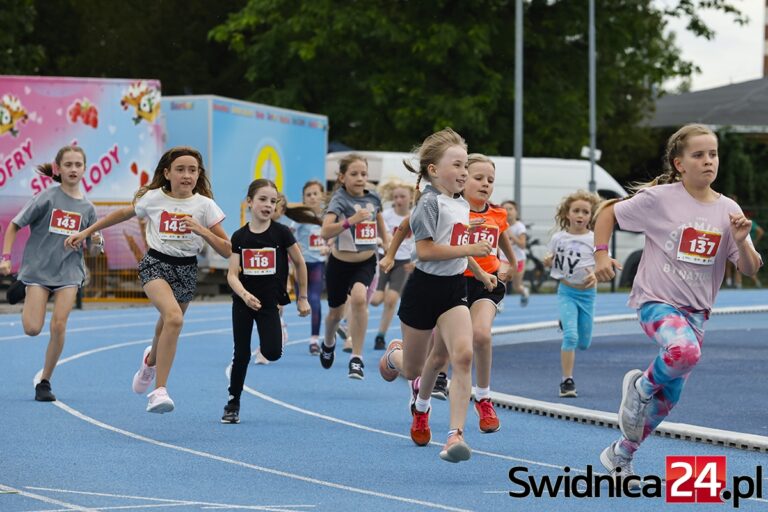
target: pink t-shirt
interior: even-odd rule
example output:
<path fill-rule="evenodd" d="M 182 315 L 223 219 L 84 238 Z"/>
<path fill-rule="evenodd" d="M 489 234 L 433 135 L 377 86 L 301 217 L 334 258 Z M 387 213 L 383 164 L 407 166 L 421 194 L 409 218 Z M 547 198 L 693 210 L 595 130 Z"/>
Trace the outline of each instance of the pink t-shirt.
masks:
<path fill-rule="evenodd" d="M 738 248 L 731 235 L 729 213 L 743 213 L 736 202 L 722 195 L 714 202 L 704 203 L 695 199 L 686 191 L 681 182 L 671 184 L 654 186 L 641 191 L 630 199 L 618 202 L 614 206 L 615 216 L 620 227 L 625 230 L 645 233 L 646 238 L 643 253 L 628 302 L 629 307 L 638 308 L 643 304 L 652 301 L 667 303 L 676 307 L 690 307 L 697 310 L 710 310 L 723 280 L 727 259 L 735 263 L 739 260 Z"/>

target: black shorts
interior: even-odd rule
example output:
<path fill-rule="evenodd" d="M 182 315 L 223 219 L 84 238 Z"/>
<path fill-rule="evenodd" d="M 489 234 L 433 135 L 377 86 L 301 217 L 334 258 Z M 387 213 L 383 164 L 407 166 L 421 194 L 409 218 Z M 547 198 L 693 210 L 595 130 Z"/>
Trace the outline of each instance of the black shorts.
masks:
<path fill-rule="evenodd" d="M 328 302 L 329 307 L 334 308 L 341 306 L 346 303 L 349 294 L 354 284 L 359 282 L 368 288 L 372 282 L 376 271 L 377 261 L 375 255 L 368 259 L 361 262 L 352 263 L 339 260 L 330 253 L 326 269 L 326 286 Z"/>
<path fill-rule="evenodd" d="M 404 266 L 412 261 L 410 260 L 395 260 L 392 268 L 388 273 L 380 272 L 379 278 L 377 286 L 377 291 L 384 291 L 388 288 L 402 295 L 403 288 L 410 273 Z"/>
<path fill-rule="evenodd" d="M 505 294 L 505 284 L 499 280 L 496 287 L 491 292 L 487 291 L 482 282 L 478 280 L 473 276 L 465 276 L 467 285 L 467 294 L 468 304 L 470 307 L 479 300 L 488 300 L 494 303 L 497 308 L 504 298 Z"/>
<path fill-rule="evenodd" d="M 196 292 L 197 278 L 197 260 L 195 256 L 187 257 L 174 257 L 159 252 L 151 248 L 138 264 L 139 277 L 143 287 L 152 280 L 161 279 L 167 282 L 171 288 L 175 298 L 180 305 L 192 301 Z"/>
<path fill-rule="evenodd" d="M 398 312 L 401 322 L 414 329 L 429 330 L 436 326 L 438 318 L 447 311 L 457 306 L 467 307 L 467 293 L 466 278 L 461 274 L 450 276 L 440 276 L 426 273 L 416 268 L 408 279 L 404 288 Z"/>

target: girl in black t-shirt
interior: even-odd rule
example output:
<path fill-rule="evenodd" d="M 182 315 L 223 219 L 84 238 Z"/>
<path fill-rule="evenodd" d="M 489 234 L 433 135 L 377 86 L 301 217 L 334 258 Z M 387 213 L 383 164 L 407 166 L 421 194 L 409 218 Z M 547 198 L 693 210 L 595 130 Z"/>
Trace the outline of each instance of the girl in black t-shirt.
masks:
<path fill-rule="evenodd" d="M 275 361 L 281 357 L 283 347 L 280 318 L 278 307 L 291 303 L 286 288 L 289 255 L 294 265 L 299 288 L 297 306 L 300 317 L 308 316 L 311 311 L 307 296 L 307 278 L 305 262 L 299 246 L 289 228 L 271 220 L 278 198 L 277 186 L 268 179 L 257 179 L 251 183 L 248 190 L 247 203 L 251 213 L 250 221 L 232 235 L 232 250 L 227 279 L 233 293 L 232 319 L 233 323 L 234 351 L 230 378 L 229 399 L 221 419 L 222 423 L 239 423 L 240 396 L 243 388 L 251 352 L 251 340 L 254 320 L 258 330 L 261 354 L 269 361 Z"/>

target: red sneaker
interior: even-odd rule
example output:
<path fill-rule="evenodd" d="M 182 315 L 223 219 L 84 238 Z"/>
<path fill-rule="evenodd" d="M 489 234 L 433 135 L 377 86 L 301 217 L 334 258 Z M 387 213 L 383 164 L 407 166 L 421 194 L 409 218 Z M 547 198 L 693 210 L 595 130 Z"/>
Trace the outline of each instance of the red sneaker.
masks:
<path fill-rule="evenodd" d="M 389 382 L 393 381 L 398 377 L 399 373 L 397 369 L 390 367 L 388 360 L 388 356 L 396 350 L 402 350 L 402 340 L 396 339 L 390 342 L 387 349 L 380 359 L 379 366 L 380 373 L 383 379 Z"/>
<path fill-rule="evenodd" d="M 479 418 L 479 428 L 484 433 L 492 433 L 498 431 L 500 428 L 500 423 L 490 399 L 486 398 L 474 403 L 475 410 Z"/>
<path fill-rule="evenodd" d="M 425 446 L 429 444 L 431 440 L 431 430 L 429 424 L 429 420 L 430 410 L 424 412 L 420 412 L 416 410 L 414 405 L 411 406 L 412 419 L 412 423 L 410 431 L 411 438 L 416 445 L 421 446 Z"/>

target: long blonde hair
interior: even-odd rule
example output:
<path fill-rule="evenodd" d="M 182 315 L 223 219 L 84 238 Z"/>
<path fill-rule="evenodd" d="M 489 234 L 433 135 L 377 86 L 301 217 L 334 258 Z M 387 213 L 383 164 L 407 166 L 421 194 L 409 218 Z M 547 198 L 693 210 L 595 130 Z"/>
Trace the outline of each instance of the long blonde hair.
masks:
<path fill-rule="evenodd" d="M 428 171 L 429 164 L 436 165 L 447 149 L 454 146 L 462 146 L 466 151 L 467 145 L 463 137 L 449 127 L 448 127 L 427 137 L 420 146 L 414 148 L 413 153 L 416 154 L 419 161 L 419 166 L 418 170 L 413 168 L 411 164 L 406 160 L 403 161 L 404 167 L 410 172 L 418 175 L 416 185 L 416 195 L 415 200 L 418 201 L 420 194 L 420 184 L 423 178 L 430 182 Z"/>
<path fill-rule="evenodd" d="M 592 216 L 589 223 L 589 227 L 591 230 L 593 219 L 594 221 L 596 207 L 601 201 L 600 197 L 596 194 L 582 190 L 577 190 L 577 191 L 566 196 L 563 199 L 558 206 L 555 216 L 556 223 L 561 230 L 567 230 L 570 225 L 567 216 L 573 202 L 581 200 L 588 202 L 591 206 L 591 212 Z"/>

